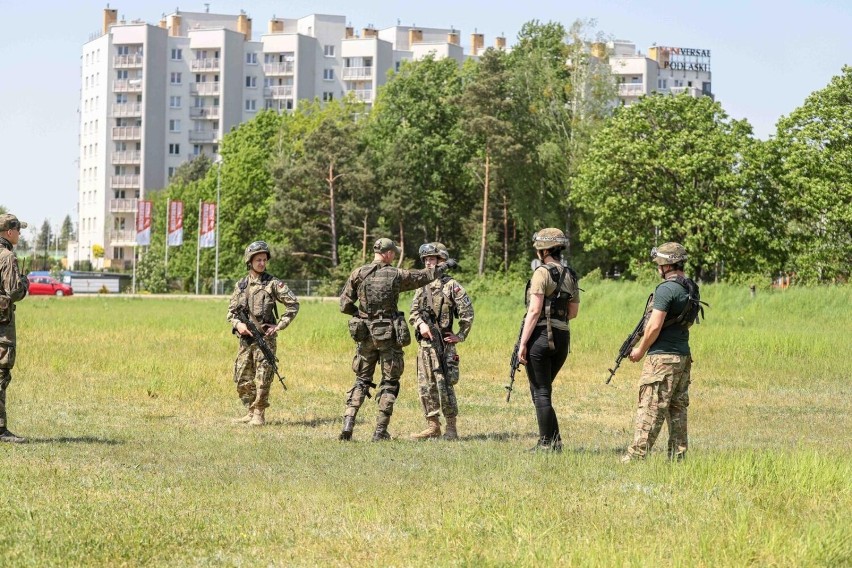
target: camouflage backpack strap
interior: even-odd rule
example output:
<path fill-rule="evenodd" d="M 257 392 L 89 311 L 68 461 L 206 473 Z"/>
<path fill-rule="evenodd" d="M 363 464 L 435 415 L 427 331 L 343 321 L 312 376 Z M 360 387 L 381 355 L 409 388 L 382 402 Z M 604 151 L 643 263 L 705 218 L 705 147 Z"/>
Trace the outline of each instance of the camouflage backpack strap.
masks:
<path fill-rule="evenodd" d="M 548 343 L 548 346 L 551 351 L 555 350 L 555 345 L 553 337 L 552 325 L 553 307 L 554 301 L 561 296 L 564 279 L 568 271 L 564 266 L 560 272 L 556 265 L 547 267 L 552 280 L 556 280 L 556 288 L 552 294 L 545 298 L 545 305 L 544 309 L 545 313 Z"/>

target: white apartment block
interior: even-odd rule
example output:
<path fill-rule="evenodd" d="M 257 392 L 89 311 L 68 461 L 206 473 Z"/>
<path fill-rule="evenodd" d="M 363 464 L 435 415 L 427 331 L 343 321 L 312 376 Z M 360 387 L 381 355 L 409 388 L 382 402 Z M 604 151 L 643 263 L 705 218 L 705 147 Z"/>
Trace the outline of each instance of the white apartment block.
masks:
<path fill-rule="evenodd" d="M 482 34 L 472 34 L 469 54 L 464 54 L 458 30 L 399 26 L 378 30 L 369 25 L 357 35 L 344 16 L 316 14 L 297 19 L 272 18 L 267 33 L 253 40 L 251 19 L 244 13 L 237 15 L 177 12 L 164 17 L 156 26 L 140 21 L 118 21 L 118 10 L 104 9 L 102 33 L 84 45 L 81 57 L 80 145 L 78 195 L 78 241 L 68 245 L 68 261 L 89 260 L 96 268 L 128 269 L 134 255 L 137 200 L 167 185 L 170 177 L 181 164 L 202 153 L 215 158 L 221 138 L 233 127 L 252 118 L 261 109 L 292 111 L 301 100 L 331 101 L 349 95 L 371 106 L 390 69 L 397 70 L 402 60 L 415 60 L 431 55 L 463 61 L 466 57 L 479 55 L 485 48 Z M 103 258 L 94 258 L 95 246 L 103 247 Z M 496 47 L 505 49 L 505 38 L 497 38 Z"/>
<path fill-rule="evenodd" d="M 713 97 L 711 86 L 710 49 L 654 46 L 649 48 L 647 56 L 637 51 L 635 44 L 620 39 L 606 44 L 611 70 L 618 83 L 618 97 L 626 104 L 631 104 L 640 97 L 656 92 L 671 94 L 679 94 L 684 92 L 693 97 L 708 96 Z"/>

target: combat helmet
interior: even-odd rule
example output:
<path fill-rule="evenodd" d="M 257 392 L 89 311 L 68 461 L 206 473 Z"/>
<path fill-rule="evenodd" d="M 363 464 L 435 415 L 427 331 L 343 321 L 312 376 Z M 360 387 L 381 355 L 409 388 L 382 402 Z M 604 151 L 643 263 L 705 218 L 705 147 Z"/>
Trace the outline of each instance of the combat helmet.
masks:
<path fill-rule="evenodd" d="M 673 265 L 687 260 L 688 257 L 685 249 L 681 244 L 674 242 L 668 242 L 656 247 L 652 248 L 650 252 L 651 261 L 659 265 Z"/>
<path fill-rule="evenodd" d="M 248 266 L 250 263 L 252 258 L 259 253 L 266 253 L 268 260 L 272 258 L 268 244 L 264 241 L 254 241 L 245 250 L 244 257 L 244 261 Z"/>
<path fill-rule="evenodd" d="M 419 251 L 419 255 L 421 259 L 430 256 L 436 256 L 447 262 L 449 258 L 449 252 L 445 245 L 439 242 L 433 242 L 431 243 L 426 243 L 420 246 Z"/>
<path fill-rule="evenodd" d="M 564 249 L 567 245 L 568 240 L 562 231 L 557 228 L 546 228 L 536 232 L 533 236 L 533 247 L 538 250 L 555 249 L 559 250 Z"/>

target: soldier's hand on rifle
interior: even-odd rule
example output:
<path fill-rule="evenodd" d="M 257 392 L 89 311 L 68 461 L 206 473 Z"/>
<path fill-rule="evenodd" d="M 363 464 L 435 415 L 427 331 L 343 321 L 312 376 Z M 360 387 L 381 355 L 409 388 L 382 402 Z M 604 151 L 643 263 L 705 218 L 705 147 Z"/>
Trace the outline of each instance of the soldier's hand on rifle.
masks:
<path fill-rule="evenodd" d="M 429 326 L 425 323 L 420 323 L 418 327 L 418 331 L 419 331 L 421 336 L 431 341 L 433 338 L 431 330 Z"/>
<path fill-rule="evenodd" d="M 527 348 L 526 344 L 524 344 L 519 347 L 518 354 L 518 358 L 521 363 L 525 365 L 527 364 Z"/>
<path fill-rule="evenodd" d="M 277 326 L 271 324 L 267 324 L 263 327 L 265 327 L 265 331 L 264 336 L 267 337 L 273 337 L 277 334 L 278 330 Z"/>
<path fill-rule="evenodd" d="M 251 336 L 251 333 L 246 325 L 242 322 L 238 322 L 235 329 L 236 329 L 237 333 L 243 336 Z"/>
<path fill-rule="evenodd" d="M 643 358 L 644 354 L 638 347 L 634 347 L 631 351 L 628 357 L 632 362 L 638 362 Z"/>
<path fill-rule="evenodd" d="M 444 335 L 444 341 L 449 344 L 455 344 L 460 342 L 461 340 L 457 335 L 452 333 L 447 333 L 449 334 Z"/>

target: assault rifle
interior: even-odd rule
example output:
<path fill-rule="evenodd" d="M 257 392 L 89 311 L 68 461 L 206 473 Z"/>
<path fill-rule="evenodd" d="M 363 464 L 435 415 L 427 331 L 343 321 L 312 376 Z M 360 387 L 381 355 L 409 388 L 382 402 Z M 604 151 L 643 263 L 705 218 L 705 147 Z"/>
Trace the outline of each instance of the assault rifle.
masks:
<path fill-rule="evenodd" d="M 250 314 L 245 306 L 238 306 L 235 312 L 235 315 L 239 321 L 246 325 L 251 333 L 251 338 L 246 340 L 250 343 L 255 342 L 269 365 L 270 365 L 285 391 L 287 388 L 283 378 L 279 372 L 277 362 L 279 361 L 266 341 L 264 333 L 255 325 Z"/>
<path fill-rule="evenodd" d="M 433 314 L 427 311 L 426 314 L 420 314 L 429 316 L 423 320 L 428 326 L 432 335 L 431 344 L 439 360 L 440 369 L 445 381 L 449 380 L 445 354 L 445 342 L 440 329 Z M 427 291 L 426 293 L 431 293 Z"/>
<path fill-rule="evenodd" d="M 512 394 L 516 371 L 517 371 L 521 364 L 519 357 L 519 351 L 524 327 L 525 317 L 521 323 L 519 334 L 511 357 L 510 364 L 509 383 L 504 387 L 507 391 L 506 402 L 508 403 Z"/>
<path fill-rule="evenodd" d="M 624 342 L 619 350 L 614 367 L 609 369 L 610 374 L 605 384 L 609 384 L 611 380 L 614 376 L 622 361 L 626 357 L 628 357 L 632 349 L 644 334 L 644 330 L 649 312 L 648 309 L 653 297 L 652 293 L 648 299 L 642 317 L 634 329 Z"/>

